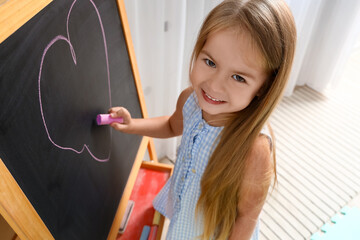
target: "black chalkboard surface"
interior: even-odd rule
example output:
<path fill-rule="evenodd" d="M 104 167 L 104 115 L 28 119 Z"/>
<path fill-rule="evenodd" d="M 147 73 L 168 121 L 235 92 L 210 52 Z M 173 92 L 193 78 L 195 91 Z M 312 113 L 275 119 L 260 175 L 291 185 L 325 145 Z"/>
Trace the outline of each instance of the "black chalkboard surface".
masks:
<path fill-rule="evenodd" d="M 106 113 L 110 106 L 124 106 L 129 109 L 133 117 L 142 117 L 142 112 L 122 28 L 116 0 L 55 0 L 3 42 L 0 46 L 0 157 L 31 203 L 55 239 L 106 239 L 141 141 L 141 136 L 123 134 L 111 130 L 109 126 L 96 126 L 95 119 L 97 114 Z"/>

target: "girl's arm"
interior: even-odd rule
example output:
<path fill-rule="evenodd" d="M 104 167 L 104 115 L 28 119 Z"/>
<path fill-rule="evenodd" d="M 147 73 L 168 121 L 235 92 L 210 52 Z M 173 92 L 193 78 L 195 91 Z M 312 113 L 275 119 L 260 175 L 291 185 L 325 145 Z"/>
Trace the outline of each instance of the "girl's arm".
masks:
<path fill-rule="evenodd" d="M 238 208 L 238 215 L 231 234 L 229 240 L 250 239 L 253 233 L 258 220 L 259 215 L 265 202 L 265 201 L 273 174 L 274 173 L 269 142 L 266 136 L 261 135 L 257 139 L 251 149 L 249 156 L 249 165 L 244 177 L 244 184 L 240 193 L 240 198 Z"/>
<path fill-rule="evenodd" d="M 120 107 L 114 107 L 109 110 L 111 117 L 122 117 L 124 121 L 123 123 L 113 123 L 109 125 L 117 130 L 125 133 L 134 134 L 158 138 L 167 138 L 181 135 L 183 130 L 183 120 L 182 109 L 187 99 L 193 90 L 190 88 L 186 88 L 180 95 L 178 99 L 175 112 L 170 116 L 165 116 L 153 118 L 141 119 L 133 119 L 127 109 Z"/>

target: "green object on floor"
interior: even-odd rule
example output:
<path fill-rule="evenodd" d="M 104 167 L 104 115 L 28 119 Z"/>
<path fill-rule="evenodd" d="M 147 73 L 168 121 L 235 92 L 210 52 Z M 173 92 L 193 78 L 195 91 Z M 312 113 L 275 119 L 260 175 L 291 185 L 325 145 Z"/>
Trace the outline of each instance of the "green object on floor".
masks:
<path fill-rule="evenodd" d="M 316 233 L 311 236 L 311 240 L 360 240 L 360 209 L 356 207 L 351 208 L 346 206 L 341 210 L 341 214 L 338 214 L 331 218 L 332 225 L 327 223 L 321 228 L 321 232 Z"/>

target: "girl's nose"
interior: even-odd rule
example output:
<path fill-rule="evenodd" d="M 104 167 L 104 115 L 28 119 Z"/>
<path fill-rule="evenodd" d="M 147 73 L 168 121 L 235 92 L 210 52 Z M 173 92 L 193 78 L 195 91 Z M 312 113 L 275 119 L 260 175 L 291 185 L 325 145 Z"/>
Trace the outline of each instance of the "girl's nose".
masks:
<path fill-rule="evenodd" d="M 210 79 L 208 81 L 208 86 L 212 91 L 216 92 L 220 92 L 224 89 L 226 80 L 226 76 L 224 74 L 218 73 L 213 75 L 212 75 Z"/>

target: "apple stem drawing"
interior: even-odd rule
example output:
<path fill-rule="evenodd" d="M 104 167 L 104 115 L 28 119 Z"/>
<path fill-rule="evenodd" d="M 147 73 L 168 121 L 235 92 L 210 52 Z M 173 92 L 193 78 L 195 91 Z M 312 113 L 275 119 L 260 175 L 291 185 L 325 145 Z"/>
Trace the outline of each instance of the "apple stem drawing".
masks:
<path fill-rule="evenodd" d="M 80 155 L 86 149 L 93 159 L 99 162 L 105 162 L 109 161 L 111 153 L 111 146 L 109 149 L 109 153 L 107 158 L 102 159 L 95 156 L 91 151 L 88 145 L 84 144 L 81 150 L 77 150 L 73 148 L 61 146 L 54 141 L 51 137 L 47 126 L 44 114 L 41 95 L 41 79 L 42 69 L 45 57 L 48 51 L 54 43 L 61 40 L 67 42 L 70 48 L 71 54 L 75 65 L 77 64 L 75 52 L 72 44 L 71 44 L 68 25 L 69 25 L 69 18 L 73 7 L 77 0 L 74 0 L 69 10 L 67 17 L 66 25 L 67 33 L 67 39 L 65 36 L 61 35 L 56 36 L 55 38 L 51 40 L 44 50 L 41 60 L 38 81 L 38 90 L 40 109 L 41 114 L 43 122 L 48 138 L 53 145 L 58 148 L 64 150 L 69 150 L 74 152 Z M 108 57 L 107 47 L 104 28 L 102 22 L 99 12 L 96 6 L 92 0 L 89 0 L 93 6 L 98 18 L 102 32 L 104 43 L 106 60 L 107 74 L 108 88 L 110 108 L 112 106 L 111 99 L 110 76 Z M 110 143 L 112 138 L 111 131 L 110 132 Z"/>

